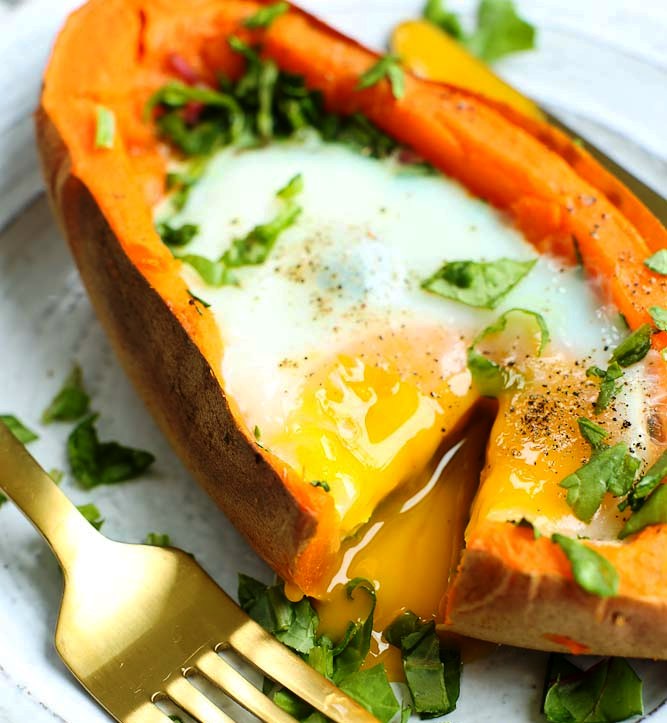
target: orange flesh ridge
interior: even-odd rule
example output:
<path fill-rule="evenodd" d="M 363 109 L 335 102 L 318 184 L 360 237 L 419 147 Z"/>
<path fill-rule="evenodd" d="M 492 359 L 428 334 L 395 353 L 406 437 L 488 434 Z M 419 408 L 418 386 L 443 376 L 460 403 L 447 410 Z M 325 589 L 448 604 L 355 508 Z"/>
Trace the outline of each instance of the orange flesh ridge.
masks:
<path fill-rule="evenodd" d="M 618 185 L 615 206 L 601 193 L 609 179 L 582 154 L 583 162 L 569 162 L 564 155 L 581 156 L 578 148 L 548 128 L 550 136 L 542 140 L 536 124 L 453 86 L 442 86 L 407 76 L 405 97 L 397 102 L 383 83 L 358 93 L 355 88 L 359 77 L 377 57 L 299 11 L 292 10 L 253 38 L 264 41 L 264 52 L 286 70 L 303 75 L 310 86 L 323 90 L 329 109 L 344 113 L 361 111 L 386 132 L 410 146 L 445 173 L 463 182 L 471 191 L 507 211 L 538 249 L 572 257 L 575 237 L 588 271 L 603 278 L 611 297 L 633 329 L 649 319 L 648 306 L 667 306 L 666 280 L 651 274 L 642 264 L 652 249 L 664 247 L 664 230 L 641 215 L 623 212 L 636 207 L 628 190 Z M 219 376 L 222 346 L 212 314 L 196 312 L 179 273 L 179 266 L 154 231 L 152 207 L 164 194 L 167 153 L 156 138 L 152 126 L 141 118 L 145 102 L 153 91 L 172 78 L 166 58 L 175 50 L 211 82 L 217 69 L 235 76 L 240 70 L 240 61 L 224 41 L 229 34 L 250 37 L 240 23 L 261 6 L 255 2 L 204 0 L 94 0 L 73 15 L 60 36 L 46 76 L 42 103 L 69 148 L 73 173 L 88 187 L 129 257 L 168 304 Z M 309 593 L 320 589 L 340 537 L 332 499 L 323 490 L 305 485 L 295 472 L 273 457 L 274 466 L 299 503 L 316 514 L 319 528 L 292 569 L 277 571 Z M 503 523 L 481 523 L 471 531 L 467 546 L 490 550 L 524 570 L 571 577 L 561 550 L 544 538 L 535 542 L 526 532 Z M 643 595 L 667 593 L 667 572 L 661 551 L 664 528 L 651 528 L 620 546 L 598 546 L 621 572 L 621 591 Z M 93 145 L 96 104 L 100 103 L 114 110 L 118 129 L 112 150 L 96 150 Z M 442 595 L 447 579 L 441 579 L 442 587 L 412 601 L 417 609 Z M 389 595 L 378 609 L 378 619 L 383 621 L 399 608 Z M 440 550 L 444 565 L 452 564 L 442 542 Z M 663 346 L 662 334 L 655 336 L 657 346 Z"/>

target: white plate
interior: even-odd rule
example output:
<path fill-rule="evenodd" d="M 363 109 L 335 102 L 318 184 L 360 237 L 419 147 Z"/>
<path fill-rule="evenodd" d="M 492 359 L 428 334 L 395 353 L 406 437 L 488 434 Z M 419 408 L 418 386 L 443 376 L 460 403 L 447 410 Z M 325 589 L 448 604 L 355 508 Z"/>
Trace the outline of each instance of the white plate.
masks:
<path fill-rule="evenodd" d="M 94 500 L 106 519 L 104 531 L 116 540 L 141 541 L 149 531 L 168 532 L 175 544 L 189 550 L 228 591 L 235 592 L 237 571 L 268 578 L 269 572 L 191 479 L 168 447 L 120 369 L 91 310 L 67 250 L 53 222 L 45 200 L 40 195 L 0 235 L 0 345 L 0 412 L 14 412 L 42 435 L 29 449 L 47 467 L 66 468 L 64 448 L 67 426 L 41 427 L 38 420 L 45 404 L 55 392 L 74 359 L 81 364 L 97 410 L 101 411 L 101 436 L 117 439 L 154 451 L 158 459 L 153 473 L 144 479 L 86 493 L 66 479 L 62 487 L 78 504 Z M 667 196 L 667 45 L 667 8 L 631 6 L 623 0 L 581 0 L 575 5 L 564 0 L 523 3 L 525 12 L 541 29 L 540 51 L 505 60 L 498 70 L 575 125 Z M 108 720 L 70 677 L 53 650 L 52 639 L 61 589 L 61 577 L 54 559 L 37 534 L 10 504 L 0 509 L 0 723 L 60 721 L 86 723 Z M 0 220 L 12 216 L 34 191 L 36 174 L 25 114 L 34 101 L 39 83 L 38 70 L 58 15 L 63 15 L 63 2 L 32 0 L 17 11 L 3 11 L 4 40 L 0 40 L 0 91 L 9 78 L 16 93 L 15 102 L 0 111 L 0 166 L 6 186 L 12 177 L 12 193 L 0 193 Z M 505 648 L 466 667 L 459 707 L 447 720 L 470 723 L 505 721 L 529 723 L 543 720 L 539 710 L 545 655 Z M 330 0 L 325 4 L 312 1 L 306 4 L 349 33 L 379 47 L 394 21 L 415 15 L 420 3 L 412 0 L 367 0 L 362 13 L 357 0 Z M 644 678 L 647 711 L 658 707 L 667 695 L 667 664 L 641 663 L 637 666 Z M 652 723 L 667 722 L 667 709 L 649 716 Z M 26 41 L 34 42 L 29 58 L 25 53 Z M 473 2 L 458 4 L 470 12 Z M 13 46 L 8 37 L 22 40 Z"/>

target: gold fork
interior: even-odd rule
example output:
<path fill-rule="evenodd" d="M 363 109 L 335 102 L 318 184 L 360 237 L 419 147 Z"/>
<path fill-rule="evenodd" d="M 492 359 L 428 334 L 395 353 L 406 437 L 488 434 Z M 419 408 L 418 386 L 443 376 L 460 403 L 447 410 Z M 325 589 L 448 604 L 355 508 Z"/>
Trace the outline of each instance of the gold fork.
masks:
<path fill-rule="evenodd" d="M 165 723 L 170 719 L 155 703 L 167 699 L 201 723 L 225 723 L 234 721 L 187 679 L 192 675 L 202 676 L 260 719 L 272 723 L 294 723 L 294 719 L 265 696 L 217 653 L 229 648 L 338 723 L 371 723 L 377 719 L 319 674 L 249 618 L 188 554 L 176 549 L 119 543 L 105 538 L 90 525 L 5 426 L 0 421 L 0 489 L 7 494 L 44 536 L 58 559 L 64 574 L 64 592 L 55 638 L 56 647 L 63 661 L 87 690 L 112 716 L 123 723 Z"/>

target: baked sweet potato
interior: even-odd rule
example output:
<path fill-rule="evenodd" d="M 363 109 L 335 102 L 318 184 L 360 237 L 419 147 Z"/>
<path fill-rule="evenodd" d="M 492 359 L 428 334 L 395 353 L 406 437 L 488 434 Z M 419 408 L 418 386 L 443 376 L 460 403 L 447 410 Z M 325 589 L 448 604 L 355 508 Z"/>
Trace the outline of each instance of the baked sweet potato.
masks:
<path fill-rule="evenodd" d="M 579 253 L 589 274 L 602 279 L 609 295 L 633 330 L 651 322 L 649 308 L 667 303 L 666 282 L 643 265 L 650 252 L 666 246 L 667 232 L 616 182 L 608 193 L 609 179 L 567 138 L 502 106 L 449 85 L 430 83 L 406 74 L 404 94 L 398 99 L 385 81 L 359 91 L 359 78 L 379 58 L 295 7 L 264 28 L 250 29 L 243 23 L 263 6 L 246 0 L 93 0 L 70 17 L 57 42 L 46 75 L 36 126 L 48 192 L 96 310 L 122 362 L 165 434 L 199 481 L 258 552 L 283 577 L 307 593 L 315 591 L 341 543 L 340 524 L 332 498 L 257 443 L 222 384 L 220 334 L 211 314 L 195 306 L 175 260 L 154 229 L 153 208 L 164 195 L 168 157 L 153 125 L 145 120 L 144 106 L 155 91 L 171 78 L 170 57 L 176 51 L 204 82 L 214 83 L 218 71 L 234 79 L 242 72 L 243 60 L 225 41 L 230 35 L 261 44 L 263 57 L 273 59 L 280 69 L 303 77 L 308 87 L 321 91 L 328 110 L 345 116 L 357 112 L 428 162 L 508 214 L 537 249 L 574 260 Z M 617 596 L 600 598 L 580 590 L 560 545 L 509 523 L 480 520 L 469 527 L 465 551 L 448 600 L 446 622 L 456 631 L 495 641 L 543 649 L 653 657 L 667 657 L 667 529 L 657 524 L 623 542 L 589 543 L 618 569 L 621 584 Z M 94 144 L 98 106 L 112 109 L 118 126 L 112 147 L 101 149 Z M 652 336 L 656 350 L 665 345 L 664 332 Z M 657 456 L 662 440 L 653 440 L 650 455 Z"/>

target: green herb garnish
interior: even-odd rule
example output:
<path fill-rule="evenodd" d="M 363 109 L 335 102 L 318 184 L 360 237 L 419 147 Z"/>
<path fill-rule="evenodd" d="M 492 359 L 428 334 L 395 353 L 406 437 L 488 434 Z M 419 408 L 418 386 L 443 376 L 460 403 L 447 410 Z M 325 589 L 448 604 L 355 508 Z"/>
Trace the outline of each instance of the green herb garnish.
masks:
<path fill-rule="evenodd" d="M 434 275 L 422 282 L 422 288 L 444 297 L 478 308 L 494 309 L 506 294 L 518 284 L 529 272 L 537 261 L 519 261 L 503 258 L 488 262 L 464 261 L 456 261 L 445 263 Z"/>
<path fill-rule="evenodd" d="M 64 472 L 57 468 L 51 468 L 48 473 L 51 478 L 56 485 L 59 485 L 64 477 Z"/>
<path fill-rule="evenodd" d="M 171 540 L 169 535 L 165 533 L 161 533 L 149 532 L 144 540 L 143 544 L 151 546 L 163 547 L 171 545 Z"/>
<path fill-rule="evenodd" d="M 78 424 L 69 436 L 67 443 L 68 459 L 74 476 L 84 487 L 89 488 L 104 484 L 113 484 L 136 478 L 149 468 L 156 458 L 150 453 L 145 451 L 123 446 L 116 442 L 100 442 L 94 425 L 98 415 L 91 414 Z"/>
<path fill-rule="evenodd" d="M 97 105 L 96 111 L 95 148 L 113 149 L 115 133 L 115 116 L 113 111 L 101 105 Z"/>
<path fill-rule="evenodd" d="M 194 224 L 186 223 L 178 227 L 172 225 L 168 222 L 160 222 L 157 226 L 157 231 L 164 243 L 169 246 L 174 247 L 181 247 L 190 243 L 199 232 L 199 226 Z"/>
<path fill-rule="evenodd" d="M 621 509 L 628 505 L 635 511 L 639 510 L 644 503 L 644 501 L 658 486 L 667 475 L 667 452 L 663 452 L 653 465 L 645 473 L 630 492 L 627 501 L 627 505 L 622 506 Z"/>
<path fill-rule="evenodd" d="M 325 492 L 330 492 L 330 486 L 328 482 L 320 480 L 316 480 L 309 483 L 313 486 L 322 488 Z"/>
<path fill-rule="evenodd" d="M 623 340 L 616 348 L 612 354 L 610 362 L 616 362 L 623 368 L 627 367 L 642 360 L 651 348 L 651 344 L 652 330 L 650 324 L 643 324 Z"/>
<path fill-rule="evenodd" d="M 0 414 L 0 419 L 8 428 L 17 440 L 23 444 L 27 444 L 38 439 L 39 438 L 37 434 L 23 424 L 16 416 L 9 414 Z"/>
<path fill-rule="evenodd" d="M 656 273 L 662 275 L 667 275 L 667 249 L 660 249 L 644 261 L 645 266 Z"/>
<path fill-rule="evenodd" d="M 584 672 L 560 655 L 551 655 L 547 671 L 545 689 L 546 693 L 543 705 L 545 716 L 550 723 L 562 723 L 611 722 L 622 721 L 643 713 L 642 688 L 642 681 L 627 662 L 621 658 L 605 658 Z"/>
<path fill-rule="evenodd" d="M 195 308 L 201 317 L 203 311 L 199 308 L 199 304 L 205 308 L 210 308 L 211 304 L 195 294 L 189 289 L 187 289 L 187 293 L 192 298 L 190 302 Z"/>
<path fill-rule="evenodd" d="M 623 539 L 642 530 L 647 526 L 667 523 L 667 487 L 663 484 L 659 484 L 658 488 L 651 493 L 640 508 L 631 515 L 618 535 L 619 539 Z"/>
<path fill-rule="evenodd" d="M 405 78 L 403 69 L 401 66 L 401 59 L 397 56 L 392 54 L 388 54 L 383 56 L 366 71 L 360 76 L 357 86 L 357 90 L 363 90 L 375 85 L 386 78 L 389 81 L 392 93 L 395 99 L 399 99 L 403 97 L 405 92 Z"/>
<path fill-rule="evenodd" d="M 87 413 L 89 408 L 90 398 L 84 388 L 82 372 L 79 366 L 75 365 L 63 384 L 61 388 L 42 415 L 42 423 L 48 424 L 54 421 L 75 421 Z"/>
<path fill-rule="evenodd" d="M 244 21 L 244 26 L 250 29 L 268 28 L 278 17 L 289 11 L 289 4 L 286 2 L 276 2 L 276 3 L 263 7 L 250 17 Z"/>
<path fill-rule="evenodd" d="M 77 509 L 82 515 L 95 529 L 99 531 L 103 525 L 104 521 L 98 508 L 94 504 L 90 503 L 78 506 Z"/>
<path fill-rule="evenodd" d="M 623 371 L 618 362 L 612 362 L 606 370 L 604 370 L 596 366 L 589 368 L 586 373 L 588 377 L 599 377 L 601 380 L 598 396 L 594 405 L 594 410 L 595 414 L 599 414 L 608 407 L 612 400 L 621 389 L 621 385 L 617 384 L 617 380 L 623 376 Z"/>
<path fill-rule="evenodd" d="M 608 435 L 608 433 L 604 428 L 584 417 L 582 417 L 577 420 L 580 432 L 583 438 L 589 443 L 593 450 L 597 450 L 604 446 L 604 441 Z"/>
<path fill-rule="evenodd" d="M 541 355 L 550 339 L 549 332 L 544 319 L 539 313 L 529 310 L 518 308 L 514 308 L 505 312 L 492 324 L 484 329 L 473 341 L 467 352 L 467 364 L 474 380 L 482 395 L 493 397 L 498 396 L 502 391 L 511 387 L 518 376 L 478 351 L 477 346 L 482 340 L 491 335 L 502 332 L 506 329 L 509 317 L 513 314 L 521 314 L 527 316 L 535 322 L 539 336 L 537 355 Z"/>
<path fill-rule="evenodd" d="M 241 607 L 261 626 L 295 651 L 316 670 L 334 682 L 382 721 L 386 723 L 400 710 L 382 665 L 363 671 L 359 670 L 370 648 L 375 602 L 375 590 L 370 582 L 360 578 L 350 581 L 347 586 L 347 594 L 351 597 L 359 588 L 369 595 L 371 608 L 367 618 L 360 622 L 350 623 L 341 641 L 334 645 L 328 637 L 316 635 L 319 619 L 308 597 L 294 603 L 286 598 L 282 584 L 269 586 L 244 575 L 239 575 L 238 599 Z M 317 712 L 289 691 L 266 679 L 263 690 L 274 702 L 299 721 L 320 722 Z"/>
<path fill-rule="evenodd" d="M 534 525 L 531 521 L 524 517 L 523 517 L 518 521 L 509 521 L 517 527 L 522 528 L 530 529 L 533 534 L 534 539 L 539 539 L 542 535 Z"/>
<path fill-rule="evenodd" d="M 444 715 L 454 710 L 459 696 L 461 663 L 458 650 L 443 650 L 435 630 L 435 621 L 423 622 L 414 613 L 407 611 L 397 617 L 384 634 L 389 643 L 400 648 L 406 680 L 413 700 L 415 711 L 425 718 L 429 718 Z"/>
<path fill-rule="evenodd" d="M 233 273 L 222 260 L 215 261 L 200 255 L 192 254 L 185 254 L 177 256 L 180 260 L 195 269 L 201 278 L 209 285 L 214 287 L 218 287 L 226 285 L 237 285 L 238 281 Z"/>
<path fill-rule="evenodd" d="M 617 594 L 619 586 L 619 576 L 613 565 L 604 557 L 589 547 L 578 541 L 560 534 L 554 534 L 551 539 L 555 543 L 559 545 L 570 562 L 574 580 L 582 589 L 591 594 L 601 597 L 611 597 Z"/>
<path fill-rule="evenodd" d="M 657 306 L 653 306 L 649 308 L 649 313 L 657 329 L 663 331 L 667 331 L 667 309 Z"/>
<path fill-rule="evenodd" d="M 448 34 L 460 41 L 469 51 L 486 62 L 493 62 L 509 54 L 535 48 L 536 28 L 517 14 L 515 4 L 510 0 L 480 0 L 477 11 L 476 30 L 470 34 L 466 34 L 457 15 L 446 9 L 444 0 L 428 0 L 423 12 L 423 17 L 439 27 Z"/>
<path fill-rule="evenodd" d="M 568 490 L 566 501 L 579 520 L 589 523 L 600 506 L 607 490 L 616 496 L 622 496 L 628 493 L 634 481 L 641 462 L 630 454 L 626 443 L 621 443 L 596 451 L 588 462 L 560 482 L 560 486 Z"/>
<path fill-rule="evenodd" d="M 281 199 L 288 201 L 292 199 L 300 193 L 302 192 L 304 185 L 302 173 L 299 173 L 292 177 L 284 187 L 277 191 L 276 196 Z"/>

